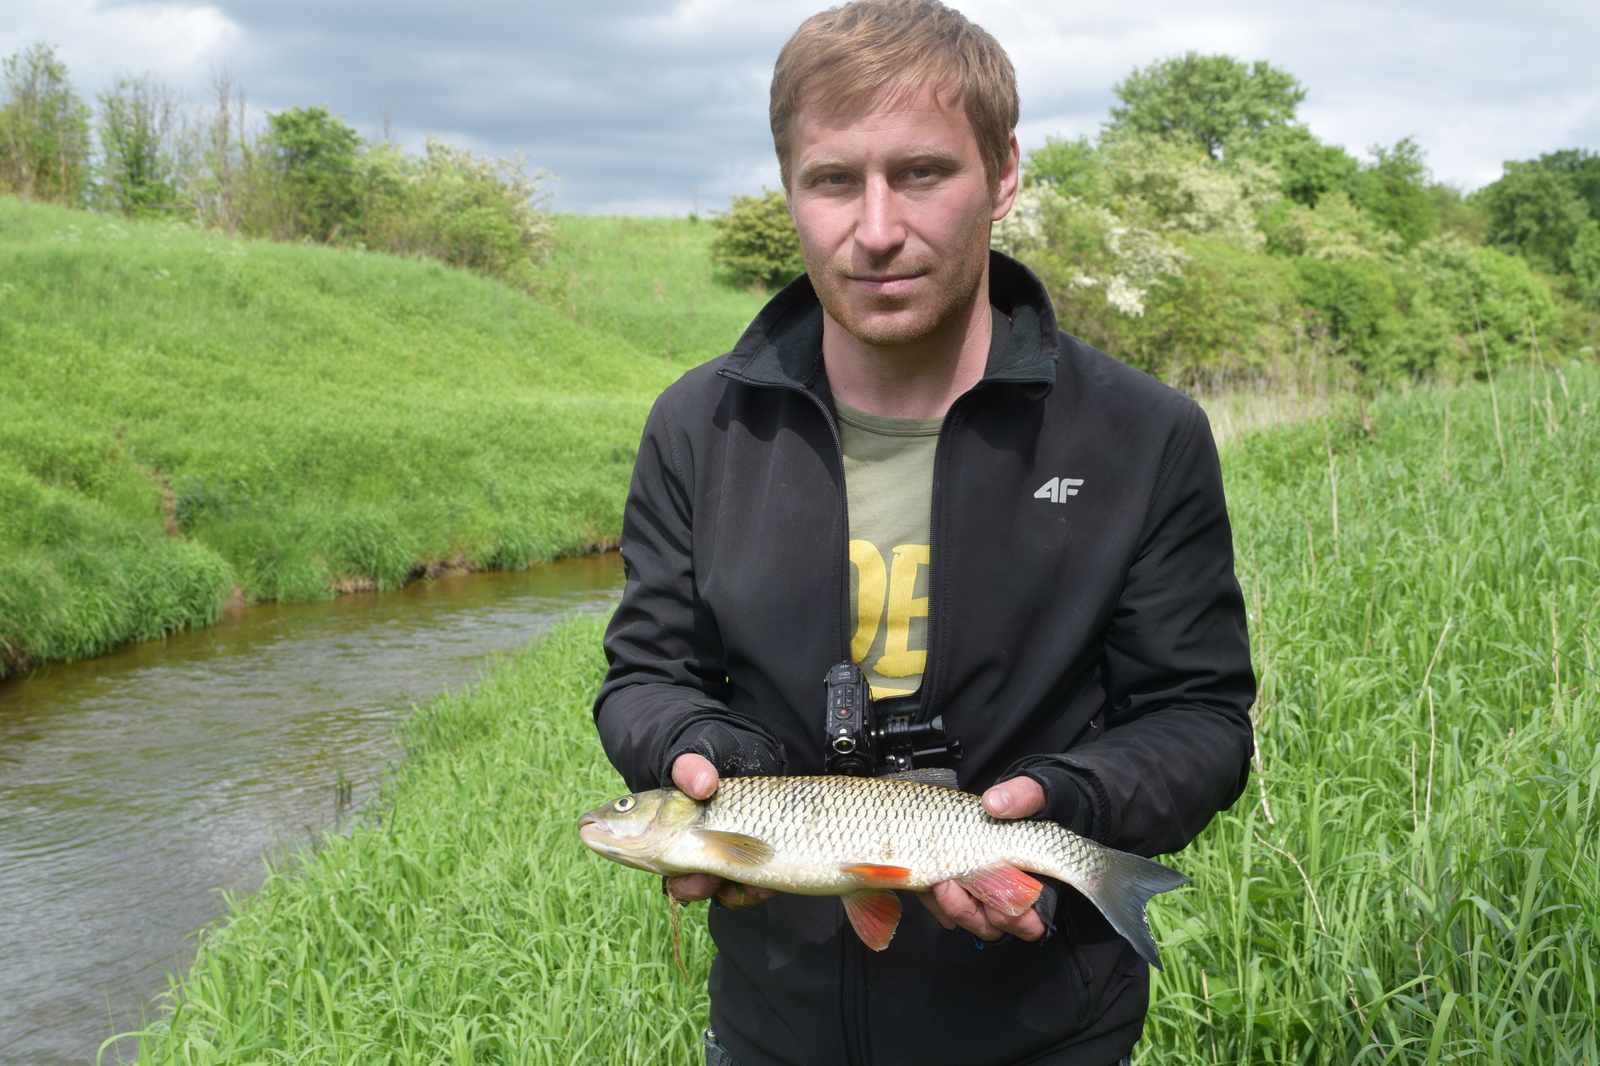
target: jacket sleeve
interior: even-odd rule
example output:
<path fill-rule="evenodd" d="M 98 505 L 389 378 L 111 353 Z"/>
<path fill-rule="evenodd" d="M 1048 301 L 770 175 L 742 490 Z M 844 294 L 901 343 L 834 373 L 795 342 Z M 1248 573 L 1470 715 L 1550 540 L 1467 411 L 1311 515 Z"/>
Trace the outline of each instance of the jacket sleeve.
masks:
<path fill-rule="evenodd" d="M 1106 693 L 1104 732 L 1068 752 L 1021 759 L 1004 777 L 1038 766 L 1060 767 L 1078 776 L 1092 802 L 1092 836 L 1109 846 L 1149 856 L 1181 850 L 1240 795 L 1248 779 L 1254 737 L 1248 710 L 1256 697 L 1243 597 L 1233 569 L 1233 547 L 1217 453 L 1206 416 L 1195 404 L 1170 441 L 1153 489 L 1149 512 L 1126 582 L 1105 634 L 1102 675 Z"/>
<path fill-rule="evenodd" d="M 782 745 L 766 726 L 727 710 L 728 687 L 721 640 L 714 617 L 698 595 L 693 560 L 693 487 L 682 456 L 688 443 L 676 437 L 669 413 L 670 391 L 658 399 L 645 428 L 625 508 L 621 544 L 626 576 L 624 592 L 604 638 L 609 669 L 593 708 L 604 751 L 632 791 L 652 789 L 665 784 L 667 755 L 674 750 L 700 750 L 699 735 L 709 723 L 720 723 L 769 745 L 771 761 L 782 768 Z"/>

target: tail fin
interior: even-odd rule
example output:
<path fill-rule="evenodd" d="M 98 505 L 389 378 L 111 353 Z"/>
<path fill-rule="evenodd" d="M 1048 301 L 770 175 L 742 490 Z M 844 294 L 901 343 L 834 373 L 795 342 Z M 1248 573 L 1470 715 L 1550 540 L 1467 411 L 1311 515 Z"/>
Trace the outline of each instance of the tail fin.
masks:
<path fill-rule="evenodd" d="M 1117 932 L 1127 940 L 1142 958 L 1157 969 L 1162 969 L 1159 952 L 1149 928 L 1146 913 L 1146 903 L 1154 895 L 1174 889 L 1190 882 L 1190 878 L 1163 865 L 1136 855 L 1105 848 L 1097 858 L 1101 869 L 1091 883 L 1086 879 L 1066 879 L 1094 904 Z"/>

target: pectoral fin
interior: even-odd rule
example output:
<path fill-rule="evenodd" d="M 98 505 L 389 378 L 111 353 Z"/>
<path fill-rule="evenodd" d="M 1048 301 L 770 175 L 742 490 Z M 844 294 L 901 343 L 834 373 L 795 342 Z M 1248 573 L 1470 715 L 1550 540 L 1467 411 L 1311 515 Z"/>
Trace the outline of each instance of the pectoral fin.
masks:
<path fill-rule="evenodd" d="M 708 856 L 734 865 L 757 866 L 767 862 L 775 851 L 768 842 L 746 835 L 727 831 L 699 829 L 691 832 L 700 843 L 702 849 Z"/>
<path fill-rule="evenodd" d="M 863 863 L 841 866 L 841 871 L 853 876 L 864 886 L 872 888 L 894 888 L 903 887 L 911 872 L 909 868 L 892 865 Z"/>
<path fill-rule="evenodd" d="M 953 880 L 970 894 L 997 910 L 1014 917 L 1023 914 L 1037 898 L 1043 887 L 1040 882 L 1027 874 L 1005 863 L 995 863 Z"/>
<path fill-rule="evenodd" d="M 883 951 L 894 937 L 901 915 L 901 905 L 898 897 L 893 891 L 868 889 L 842 897 L 846 914 L 852 926 L 862 941 L 874 951 Z"/>

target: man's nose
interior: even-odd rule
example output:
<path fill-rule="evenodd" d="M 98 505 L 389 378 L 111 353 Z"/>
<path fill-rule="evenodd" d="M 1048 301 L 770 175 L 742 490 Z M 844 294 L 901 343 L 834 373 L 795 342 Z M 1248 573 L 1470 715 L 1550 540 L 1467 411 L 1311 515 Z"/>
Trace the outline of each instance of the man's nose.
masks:
<path fill-rule="evenodd" d="M 906 234 L 900 199 L 885 178 L 874 176 L 867 181 L 861 201 L 861 212 L 856 231 L 856 242 L 869 256 L 880 257 L 891 254 L 904 243 Z"/>

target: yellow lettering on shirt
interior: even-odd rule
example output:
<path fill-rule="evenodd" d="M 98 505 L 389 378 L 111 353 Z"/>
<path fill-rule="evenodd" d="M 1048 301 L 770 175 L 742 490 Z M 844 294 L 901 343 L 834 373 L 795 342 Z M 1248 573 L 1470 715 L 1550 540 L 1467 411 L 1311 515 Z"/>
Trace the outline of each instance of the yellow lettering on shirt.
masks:
<path fill-rule="evenodd" d="M 858 581 L 857 604 L 857 623 L 851 646 L 852 661 L 860 663 L 870 651 L 877 634 L 883 611 L 887 582 L 886 569 L 882 556 L 870 541 L 863 539 L 849 541 L 849 559 L 856 569 Z"/>
<path fill-rule="evenodd" d="M 908 648 L 911 618 L 928 616 L 928 598 L 913 596 L 919 568 L 930 563 L 930 551 L 928 545 L 898 545 L 893 549 L 895 556 L 889 578 L 885 654 L 874 664 L 876 672 L 886 677 L 903 677 L 923 672 L 926 659 L 926 649 L 912 650 Z M 866 600 L 864 592 L 860 600 Z"/>

